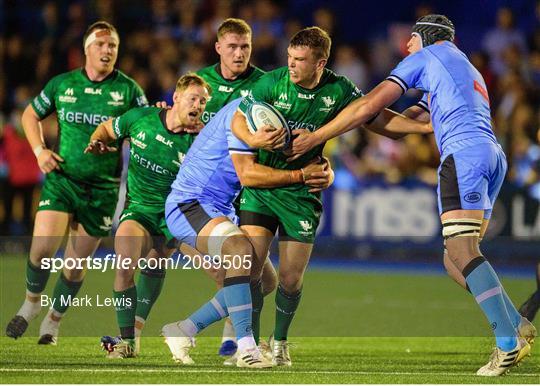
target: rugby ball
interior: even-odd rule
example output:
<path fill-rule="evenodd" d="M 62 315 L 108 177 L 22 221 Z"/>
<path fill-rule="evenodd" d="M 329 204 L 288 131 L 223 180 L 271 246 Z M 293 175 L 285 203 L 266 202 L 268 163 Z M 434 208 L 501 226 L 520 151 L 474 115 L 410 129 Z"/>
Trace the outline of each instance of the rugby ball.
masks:
<path fill-rule="evenodd" d="M 291 138 L 291 131 L 285 119 L 278 110 L 268 103 L 264 102 L 254 102 L 249 107 L 246 112 L 247 125 L 251 133 L 255 133 L 259 129 L 264 126 L 269 125 L 274 127 L 277 129 L 283 127 L 286 132 L 286 142 L 284 148 L 289 145 Z"/>

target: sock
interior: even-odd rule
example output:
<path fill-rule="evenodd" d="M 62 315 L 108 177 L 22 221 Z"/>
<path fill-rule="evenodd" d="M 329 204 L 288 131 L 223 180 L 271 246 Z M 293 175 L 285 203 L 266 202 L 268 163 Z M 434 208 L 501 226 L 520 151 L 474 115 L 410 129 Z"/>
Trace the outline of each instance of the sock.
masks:
<path fill-rule="evenodd" d="M 521 321 L 521 316 L 509 297 L 504 288 L 501 287 L 502 291 L 502 295 L 506 309 L 512 323 L 513 327 L 517 329 Z"/>
<path fill-rule="evenodd" d="M 29 258 L 27 262 L 26 275 L 26 286 L 28 291 L 34 294 L 39 295 L 45 288 L 50 275 L 50 271 L 34 265 Z"/>
<path fill-rule="evenodd" d="M 274 340 L 287 340 L 288 331 L 296 310 L 300 302 L 302 290 L 301 289 L 293 294 L 287 294 L 280 284 L 278 286 L 275 299 L 276 303 L 276 312 L 275 321 Z"/>
<path fill-rule="evenodd" d="M 227 308 L 225 300 L 225 295 L 223 289 L 220 289 L 213 298 L 192 314 L 188 319 L 196 328 L 196 333 L 188 336 L 193 336 L 211 324 L 227 316 Z M 181 326 L 181 327 L 188 335 L 190 331 L 187 331 Z M 186 327 L 190 330 L 192 328 Z"/>
<path fill-rule="evenodd" d="M 78 282 L 69 281 L 64 275 L 64 273 L 62 272 L 56 283 L 53 293 L 54 304 L 53 309 L 60 313 L 64 314 L 69 307 L 71 301 L 77 294 L 82 285 L 82 281 Z"/>
<path fill-rule="evenodd" d="M 260 279 L 256 282 L 251 282 L 250 287 L 252 302 L 252 322 L 253 336 L 255 341 L 258 346 L 260 337 L 260 318 L 262 310 L 264 303 L 264 298 L 262 290 L 262 283 Z"/>
<path fill-rule="evenodd" d="M 489 263 L 485 260 L 483 256 L 479 256 L 471 261 L 463 270 L 463 274 L 472 293 L 488 320 L 495 335 L 496 339 L 497 347 L 504 351 L 509 351 L 515 348 L 517 344 L 517 337 L 515 329 L 511 321 L 506 308 L 502 293 L 503 289 L 499 280 L 495 272 Z"/>
<path fill-rule="evenodd" d="M 145 320 L 138 316 L 135 316 L 135 337 L 140 337 L 145 324 Z"/>
<path fill-rule="evenodd" d="M 236 337 L 236 335 L 231 321 L 230 318 L 226 318 L 225 320 L 222 337 L 222 343 L 226 341 L 233 340 L 231 341 L 237 342 Z"/>
<path fill-rule="evenodd" d="M 161 269 L 146 269 L 142 270 L 137 283 L 137 299 L 136 316 L 142 320 L 146 321 L 152 308 L 159 296 L 163 287 L 165 276 L 165 270 Z"/>
<path fill-rule="evenodd" d="M 115 306 L 117 321 L 122 339 L 133 339 L 135 335 L 134 328 L 135 330 L 135 313 L 137 302 L 137 286 L 133 286 L 122 291 L 113 291 L 113 297 L 117 302 L 118 306 Z"/>
<path fill-rule="evenodd" d="M 41 304 L 39 300 L 39 294 L 33 293 L 26 289 L 26 296 L 25 300 L 20 308 L 16 314 L 21 316 L 28 322 L 34 319 L 40 313 L 41 309 Z"/>
<path fill-rule="evenodd" d="M 252 306 L 249 283 L 250 279 L 249 276 L 237 276 L 239 277 L 224 278 L 224 285 L 222 289 L 224 293 L 228 312 L 234 327 L 238 343 L 240 343 L 240 339 L 246 337 L 252 337 Z"/>

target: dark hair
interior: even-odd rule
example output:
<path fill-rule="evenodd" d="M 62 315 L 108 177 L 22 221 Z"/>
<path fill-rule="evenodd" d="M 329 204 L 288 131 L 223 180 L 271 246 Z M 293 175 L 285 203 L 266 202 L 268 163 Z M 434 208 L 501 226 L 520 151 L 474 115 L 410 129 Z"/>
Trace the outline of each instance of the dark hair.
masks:
<path fill-rule="evenodd" d="M 293 47 L 304 46 L 311 48 L 314 52 L 316 57 L 319 59 L 328 59 L 330 52 L 332 42 L 330 37 L 327 32 L 320 28 L 315 26 L 311 27 L 305 28 L 295 34 L 290 41 L 289 46 Z"/>

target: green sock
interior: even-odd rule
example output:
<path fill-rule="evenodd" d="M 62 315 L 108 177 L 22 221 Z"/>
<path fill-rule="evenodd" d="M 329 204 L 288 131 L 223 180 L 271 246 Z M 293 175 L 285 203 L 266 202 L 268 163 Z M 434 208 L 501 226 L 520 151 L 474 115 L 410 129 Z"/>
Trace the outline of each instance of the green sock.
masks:
<path fill-rule="evenodd" d="M 53 309 L 61 314 L 65 313 L 74 297 L 76 297 L 77 294 L 82 285 L 82 281 L 78 282 L 69 281 L 64 275 L 62 272 L 57 281 L 53 292 L 54 304 Z"/>
<path fill-rule="evenodd" d="M 250 287 L 252 302 L 252 330 L 255 341 L 257 345 L 259 344 L 260 334 L 260 318 L 262 310 L 264 303 L 264 298 L 262 290 L 262 284 L 260 279 L 256 282 L 251 282 Z"/>
<path fill-rule="evenodd" d="M 295 293 L 291 294 L 286 293 L 280 284 L 277 289 L 275 298 L 276 304 L 276 314 L 275 321 L 274 340 L 287 340 L 288 331 L 296 310 L 300 302 L 301 296 L 301 289 Z"/>
<path fill-rule="evenodd" d="M 136 316 L 146 320 L 154 304 L 157 300 L 163 287 L 165 276 L 165 270 L 161 269 L 143 269 L 141 272 L 137 285 L 137 297 Z"/>
<path fill-rule="evenodd" d="M 29 258 L 27 262 L 26 273 L 26 286 L 27 290 L 33 293 L 40 294 L 45 288 L 50 274 L 50 270 L 41 269 L 41 267 L 34 265 Z"/>
<path fill-rule="evenodd" d="M 115 308 L 117 318 L 117 322 L 123 339 L 134 339 L 135 314 L 135 310 L 137 306 L 137 287 L 134 286 L 122 291 L 113 291 L 113 296 L 115 300 L 117 299 L 118 304 Z"/>

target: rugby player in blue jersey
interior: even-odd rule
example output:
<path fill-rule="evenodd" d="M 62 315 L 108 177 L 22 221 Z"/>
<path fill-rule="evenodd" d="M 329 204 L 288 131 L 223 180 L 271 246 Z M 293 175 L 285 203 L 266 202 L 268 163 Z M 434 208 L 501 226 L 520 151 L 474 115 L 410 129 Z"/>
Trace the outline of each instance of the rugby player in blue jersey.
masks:
<path fill-rule="evenodd" d="M 488 320 L 495 335 L 497 346 L 488 363 L 477 371 L 478 376 L 499 376 L 517 364 L 529 353 L 536 331 L 530 322 L 521 317 L 505 292 L 494 270 L 479 250 L 479 242 L 487 227 L 494 203 L 504 179 L 507 168 L 506 158 L 492 131 L 489 98 L 483 78 L 466 57 L 453 43 L 455 33 L 454 24 L 444 15 L 428 15 L 419 19 L 413 28 L 408 47 L 410 53 L 391 73 L 386 79 L 365 96 L 350 104 L 330 123 L 311 133 L 299 130 L 292 134 L 300 134 L 293 143 L 291 159 L 328 140 L 359 126 L 375 116 L 383 109 L 393 103 L 411 87 L 425 92 L 425 96 L 419 105 L 429 114 L 441 156 L 441 164 L 439 169 L 438 202 L 447 256 L 446 266 L 451 276 L 467 288 L 475 298 Z M 406 113 L 410 117 L 427 118 L 417 106 Z"/>
<path fill-rule="evenodd" d="M 231 319 L 237 336 L 238 348 L 236 366 L 241 367 L 258 368 L 271 367 L 272 363 L 261 355 L 252 333 L 252 304 L 250 292 L 250 275 L 251 265 L 257 263 L 257 259 L 253 260 L 253 247 L 249 239 L 236 225 L 233 202 L 243 186 L 271 188 L 295 184 L 306 184 L 316 190 L 322 190 L 330 184 L 332 177 L 327 164 L 317 159 L 302 169 L 294 170 L 280 170 L 256 163 L 256 148 L 269 150 L 283 148 L 285 135 L 283 128 L 267 135 L 263 127 L 249 138 L 248 144 L 241 141 L 232 133 L 232 126 L 245 123 L 245 117 L 237 110 L 242 99 L 236 99 L 222 108 L 208 123 L 197 137 L 186 156 L 166 202 L 165 211 L 167 226 L 175 238 L 212 257 L 212 264 L 220 264 L 226 271 L 223 286 L 211 300 L 185 320 L 165 325 L 161 331 L 173 355 L 173 360 L 186 364 L 193 363 L 189 355 L 194 336 L 207 326 L 227 316 Z"/>

